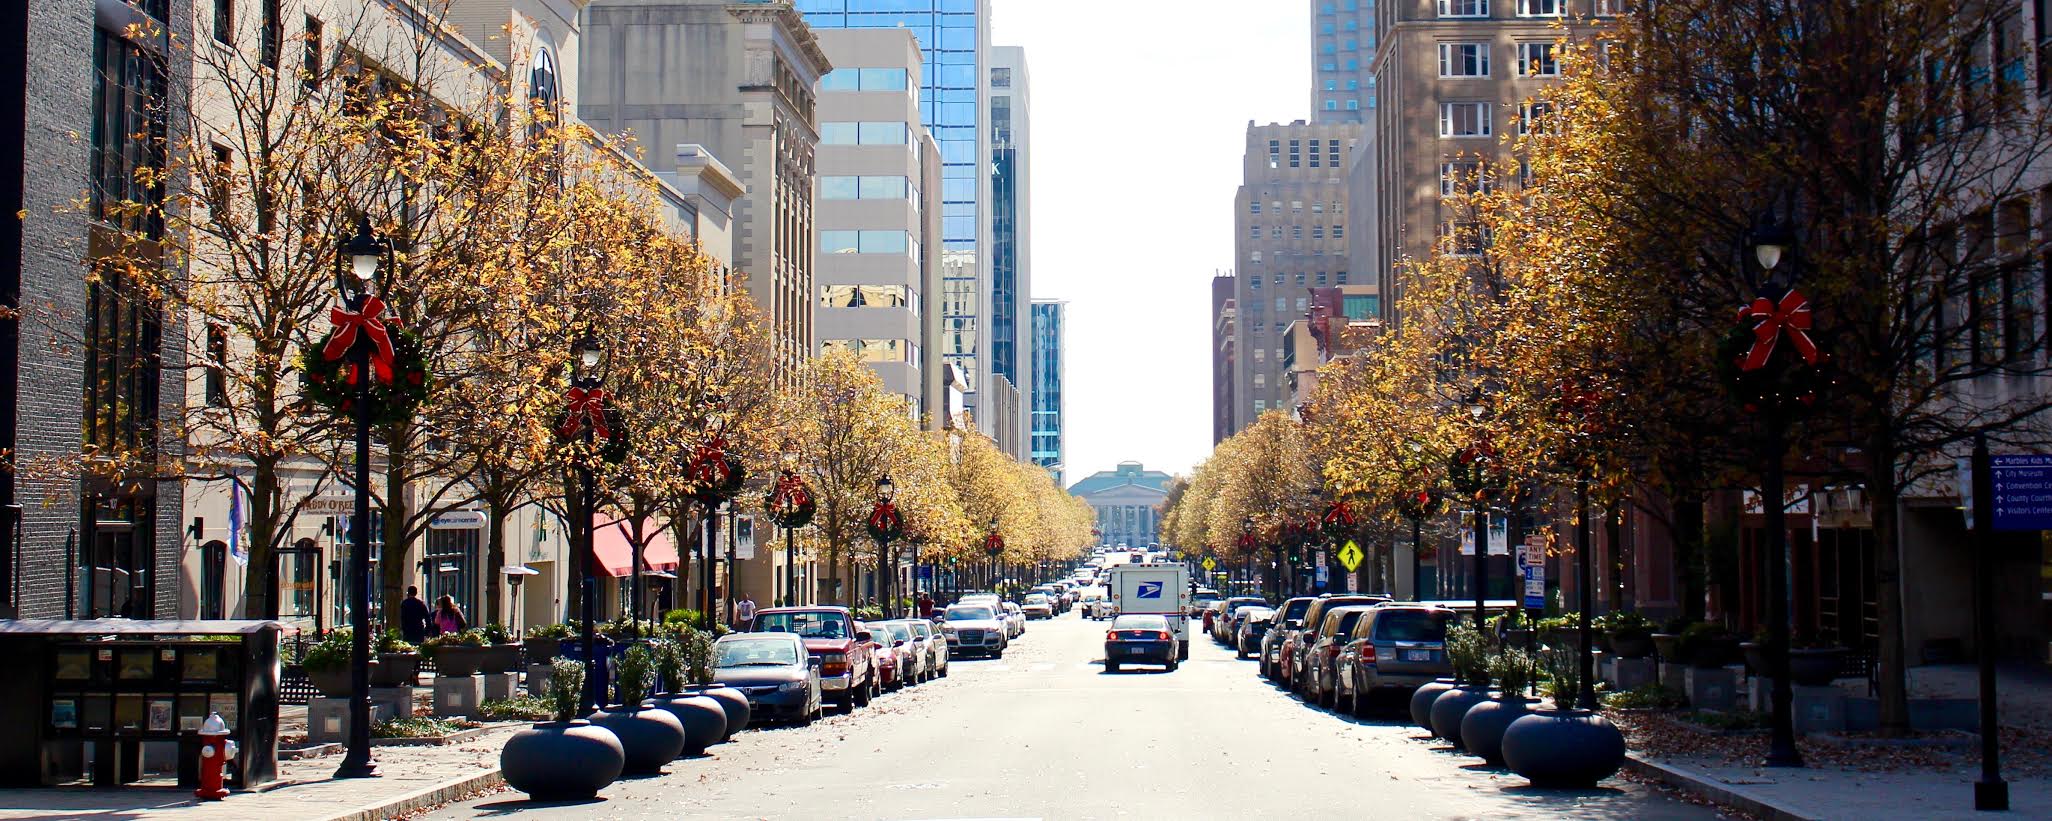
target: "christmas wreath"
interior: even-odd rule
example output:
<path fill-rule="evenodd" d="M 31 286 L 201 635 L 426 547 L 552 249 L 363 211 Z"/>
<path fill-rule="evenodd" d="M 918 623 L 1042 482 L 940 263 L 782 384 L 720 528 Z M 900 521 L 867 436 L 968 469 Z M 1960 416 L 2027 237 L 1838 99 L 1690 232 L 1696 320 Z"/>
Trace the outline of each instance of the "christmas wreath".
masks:
<path fill-rule="evenodd" d="M 1321 520 L 1321 528 L 1328 539 L 1336 542 L 1352 534 L 1357 526 L 1357 521 L 1349 505 L 1344 500 L 1335 500 L 1328 507 Z"/>
<path fill-rule="evenodd" d="M 739 461 L 725 453 L 727 444 L 723 438 L 716 436 L 698 447 L 688 467 L 688 476 L 696 487 L 694 494 L 703 504 L 713 505 L 735 497 L 742 489 L 745 479 L 745 472 Z"/>
<path fill-rule="evenodd" d="M 791 529 L 803 527 L 810 523 L 816 513 L 817 505 L 803 479 L 794 472 L 787 470 L 781 473 L 766 500 L 766 508 L 772 519 L 780 528 Z"/>
<path fill-rule="evenodd" d="M 871 538 L 881 542 L 894 541 L 904 533 L 904 520 L 892 503 L 887 501 L 879 501 L 866 521 L 866 528 Z"/>
<path fill-rule="evenodd" d="M 1464 448 L 1454 454 L 1449 467 L 1449 478 L 1455 490 L 1468 497 L 1479 497 L 1501 488 L 1506 480 L 1501 462 L 1493 446 L 1485 442 Z"/>
<path fill-rule="evenodd" d="M 1774 300 L 1763 296 L 1737 311 L 1734 325 L 1721 344 L 1718 353 L 1721 379 L 1746 413 L 1771 412 L 1795 416 L 1807 412 L 1831 384 L 1830 357 L 1822 352 L 1810 335 L 1814 320 L 1807 297 L 1791 288 Z"/>
<path fill-rule="evenodd" d="M 348 351 L 356 344 L 373 344 L 371 384 L 372 422 L 386 424 L 411 420 L 417 408 L 428 398 L 434 383 L 426 363 L 423 343 L 418 335 L 399 326 L 396 320 L 386 319 L 379 332 L 386 344 L 366 333 L 367 340 L 359 340 L 355 328 L 337 328 L 318 346 L 301 349 L 299 360 L 302 394 L 313 403 L 339 415 L 354 415 L 362 376 Z M 388 360 L 383 353 L 387 343 L 391 352 Z"/>
<path fill-rule="evenodd" d="M 1399 514 L 1408 520 L 1419 521 L 1438 514 L 1442 506 L 1441 494 L 1435 489 L 1422 489 L 1398 494 L 1395 506 Z"/>

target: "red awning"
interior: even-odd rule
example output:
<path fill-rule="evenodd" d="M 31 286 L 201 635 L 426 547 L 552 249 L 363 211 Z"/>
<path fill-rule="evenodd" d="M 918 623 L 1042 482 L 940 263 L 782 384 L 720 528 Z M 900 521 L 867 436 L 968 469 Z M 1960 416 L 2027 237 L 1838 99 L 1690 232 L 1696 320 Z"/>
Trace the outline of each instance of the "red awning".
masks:
<path fill-rule="evenodd" d="M 594 520 L 594 550 L 600 567 L 605 574 L 614 577 L 623 577 L 632 574 L 632 546 L 627 523 L 623 521 Z M 675 570 L 679 565 L 679 556 L 666 532 L 657 532 L 658 525 L 655 521 L 645 519 L 642 523 L 642 531 L 647 543 L 643 551 L 643 570 Z"/>

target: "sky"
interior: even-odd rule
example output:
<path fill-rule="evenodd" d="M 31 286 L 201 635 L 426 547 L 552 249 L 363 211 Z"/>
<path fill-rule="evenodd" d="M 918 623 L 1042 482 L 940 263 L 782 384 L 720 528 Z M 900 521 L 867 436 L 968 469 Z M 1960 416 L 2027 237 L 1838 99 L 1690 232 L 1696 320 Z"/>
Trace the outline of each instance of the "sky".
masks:
<path fill-rule="evenodd" d="M 1172 473 L 1185 474 L 1211 452 L 1210 278 L 1234 266 L 1233 206 L 1248 122 L 1288 122 L 1309 116 L 1310 4 L 1301 0 L 993 0 L 991 43 L 1024 47 L 1031 81 L 1031 296 L 1068 300 L 1065 477 L 1069 483 L 1127 460 Z"/>

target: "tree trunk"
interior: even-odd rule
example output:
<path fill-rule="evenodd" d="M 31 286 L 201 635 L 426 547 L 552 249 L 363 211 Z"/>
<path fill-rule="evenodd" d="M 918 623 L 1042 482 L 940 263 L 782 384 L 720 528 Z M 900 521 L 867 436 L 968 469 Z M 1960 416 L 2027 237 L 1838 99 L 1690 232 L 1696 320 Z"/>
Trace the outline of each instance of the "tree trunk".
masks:
<path fill-rule="evenodd" d="M 563 613 L 565 622 L 576 623 L 581 619 L 583 595 L 582 574 L 586 557 L 577 539 L 578 534 L 574 525 L 581 512 L 579 483 L 575 470 L 568 470 L 562 477 L 564 493 L 564 537 L 569 546 L 566 554 L 567 560 L 558 571 L 562 576 L 566 593 Z M 688 581 L 679 587 L 687 587 Z M 687 569 L 689 552 L 687 551 Z"/>
<path fill-rule="evenodd" d="M 515 620 L 503 610 L 504 578 L 503 570 L 506 565 L 506 543 L 504 531 L 511 513 L 510 505 L 501 493 L 486 493 L 485 498 L 486 510 L 490 525 L 485 535 L 484 600 L 484 614 L 489 620 L 504 624 L 512 624 Z"/>
<path fill-rule="evenodd" d="M 403 445 L 405 434 L 404 425 L 386 425 L 383 431 L 387 447 L 387 461 L 384 482 L 382 517 L 383 546 L 378 555 L 382 602 L 379 608 L 383 625 L 399 624 L 399 608 L 404 596 L 404 589 L 411 576 L 413 558 L 406 534 L 408 508 L 406 495 L 407 455 Z"/>
<path fill-rule="evenodd" d="M 244 569 L 244 619 L 276 619 L 279 614 L 279 603 L 276 588 L 277 543 L 283 526 L 279 510 L 276 489 L 278 485 L 277 462 L 271 458 L 253 459 L 249 520 L 249 560 Z"/>
<path fill-rule="evenodd" d="M 1869 464 L 1866 491 L 1871 502 L 1873 530 L 1876 542 L 1876 576 L 1879 628 L 1877 665 L 1880 726 L 1883 736 L 1897 737 L 1907 735 L 1910 730 L 1906 668 L 1907 656 L 1903 630 L 1903 601 L 1900 583 L 1901 569 L 1897 488 L 1894 480 L 1896 455 L 1891 439 L 1885 431 L 1870 435 L 1867 449 Z"/>
<path fill-rule="evenodd" d="M 1626 592 L 1631 575 L 1626 546 L 1623 538 L 1622 525 L 1623 506 L 1621 502 L 1606 506 L 1604 538 L 1608 551 L 1607 562 L 1612 569 L 1608 593 L 1607 610 L 1613 612 L 1625 609 L 1627 599 Z"/>
<path fill-rule="evenodd" d="M 1671 498 L 1673 530 L 1672 534 L 1676 571 L 1681 592 L 1681 616 L 1690 623 L 1705 620 L 1707 598 L 1707 573 L 1705 549 L 1705 494 L 1699 488 L 1678 489 Z"/>

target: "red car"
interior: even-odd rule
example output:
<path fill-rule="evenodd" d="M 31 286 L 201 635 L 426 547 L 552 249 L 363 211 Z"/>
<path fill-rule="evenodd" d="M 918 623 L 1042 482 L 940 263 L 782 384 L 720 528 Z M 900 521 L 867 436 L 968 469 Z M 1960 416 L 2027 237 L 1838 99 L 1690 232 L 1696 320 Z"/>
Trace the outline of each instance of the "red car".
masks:
<path fill-rule="evenodd" d="M 886 627 L 858 624 L 858 630 L 871 635 L 872 639 L 868 643 L 874 668 L 877 670 L 880 687 L 886 690 L 895 690 L 903 687 L 901 648 L 895 646 Z"/>
<path fill-rule="evenodd" d="M 806 606 L 758 610 L 752 631 L 794 633 L 803 640 L 808 653 L 819 667 L 822 695 L 847 712 L 867 704 L 883 687 L 874 657 L 874 637 L 857 623 L 848 607 Z"/>

